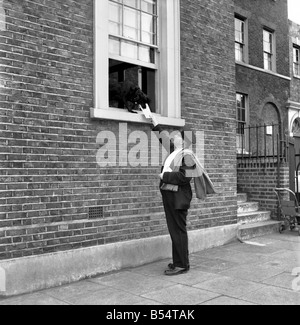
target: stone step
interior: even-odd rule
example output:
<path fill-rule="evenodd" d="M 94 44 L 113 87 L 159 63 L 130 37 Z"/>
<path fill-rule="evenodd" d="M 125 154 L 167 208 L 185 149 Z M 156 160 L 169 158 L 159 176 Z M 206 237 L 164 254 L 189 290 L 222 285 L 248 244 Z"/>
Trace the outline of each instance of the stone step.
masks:
<path fill-rule="evenodd" d="M 271 219 L 271 212 L 269 211 L 254 211 L 256 212 L 239 213 L 238 216 L 238 223 L 239 225 L 248 224 L 265 221 L 270 221 Z"/>
<path fill-rule="evenodd" d="M 237 199 L 238 203 L 243 203 L 248 201 L 248 195 L 245 193 L 238 193 L 237 195 Z"/>
<path fill-rule="evenodd" d="M 245 202 L 241 203 L 242 202 L 238 203 L 238 212 L 236 213 L 240 214 L 250 212 L 255 212 L 259 210 L 259 203 L 257 202 Z"/>
<path fill-rule="evenodd" d="M 273 221 L 269 220 L 271 221 L 265 221 L 259 222 L 243 225 L 240 226 L 238 232 L 238 237 L 241 241 L 248 240 L 252 238 L 260 237 L 263 236 L 274 233 L 279 232 L 280 226 L 282 223 L 279 221 Z"/>

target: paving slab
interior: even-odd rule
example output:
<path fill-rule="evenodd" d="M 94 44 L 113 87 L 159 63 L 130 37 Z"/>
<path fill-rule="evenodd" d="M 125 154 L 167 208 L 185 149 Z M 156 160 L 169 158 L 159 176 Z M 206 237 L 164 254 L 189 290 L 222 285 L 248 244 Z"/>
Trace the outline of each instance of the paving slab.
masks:
<path fill-rule="evenodd" d="M 256 291 L 246 295 L 242 297 L 242 299 L 259 305 L 300 305 L 300 297 L 299 293 L 292 291 L 276 287 L 266 286 Z"/>
<path fill-rule="evenodd" d="M 200 283 L 210 280 L 214 281 L 216 279 L 220 277 L 220 275 L 212 273 L 204 272 L 203 272 L 198 269 L 191 269 L 187 274 L 183 274 L 175 277 L 170 277 L 168 280 L 176 283 L 185 285 L 189 286 L 193 286 Z"/>
<path fill-rule="evenodd" d="M 12 298 L 4 299 L 0 301 L 0 305 L 15 305 L 13 306 L 22 305 L 28 306 L 37 305 L 50 305 L 54 306 L 65 305 L 70 305 L 70 303 L 68 303 L 62 300 L 54 298 L 50 296 L 43 293 L 32 293 L 34 294 L 29 294 L 16 297 Z"/>
<path fill-rule="evenodd" d="M 67 285 L 42 291 L 43 292 L 47 295 L 57 299 L 60 299 L 64 301 L 70 301 L 70 297 L 73 301 L 74 299 L 79 298 L 83 295 L 87 296 L 93 293 L 93 292 L 97 292 L 106 288 L 105 286 L 85 280 Z"/>
<path fill-rule="evenodd" d="M 143 294 L 174 285 L 174 283 L 167 280 L 169 278 L 159 279 L 156 277 L 147 276 L 127 271 L 123 272 L 101 277 L 99 278 L 90 280 L 90 281 L 103 285 L 116 288 L 119 290 L 122 290 L 139 296 Z"/>
<path fill-rule="evenodd" d="M 130 293 L 122 291 L 118 289 L 108 287 L 104 287 L 104 288 L 97 291 L 93 291 L 88 294 L 84 293 L 81 293 L 75 296 L 70 294 L 68 297 L 64 297 L 64 301 L 73 305 L 133 305 L 139 303 L 140 299 L 138 296 L 130 294 Z"/>
<path fill-rule="evenodd" d="M 274 286 L 290 290 L 294 291 L 293 286 L 294 284 L 300 285 L 300 278 L 298 282 L 297 280 L 297 277 L 291 273 L 283 273 L 268 279 L 262 282 L 270 286 Z M 298 293 L 300 294 L 300 289 Z"/>
<path fill-rule="evenodd" d="M 216 306 L 218 305 L 223 306 L 248 305 L 254 305 L 256 304 L 252 303 L 242 300 L 224 296 L 220 297 L 218 297 L 209 301 L 203 303 L 200 305 L 207 305 Z"/>
<path fill-rule="evenodd" d="M 236 267 L 229 270 L 223 271 L 220 274 L 231 277 L 236 278 L 238 278 L 254 282 L 261 282 L 276 275 L 280 274 L 284 272 L 284 269 L 279 267 L 274 267 L 266 265 L 250 265 L 246 266 Z"/>
<path fill-rule="evenodd" d="M 189 287 L 179 284 L 164 289 L 158 290 L 158 291 L 143 295 L 144 298 L 148 298 L 167 305 L 197 305 L 215 298 L 221 295 L 196 288 Z"/>
<path fill-rule="evenodd" d="M 256 291 L 264 286 L 263 284 L 259 284 L 257 283 L 235 278 L 222 276 L 222 277 L 217 278 L 195 285 L 194 287 L 217 293 L 221 295 L 225 295 L 234 298 L 239 298 L 247 293 L 251 292 Z"/>
<path fill-rule="evenodd" d="M 209 272 L 216 273 L 233 268 L 239 265 L 238 263 L 226 260 L 220 259 L 215 258 L 215 259 L 208 260 L 202 263 L 196 267 L 196 269 L 205 272 Z"/>

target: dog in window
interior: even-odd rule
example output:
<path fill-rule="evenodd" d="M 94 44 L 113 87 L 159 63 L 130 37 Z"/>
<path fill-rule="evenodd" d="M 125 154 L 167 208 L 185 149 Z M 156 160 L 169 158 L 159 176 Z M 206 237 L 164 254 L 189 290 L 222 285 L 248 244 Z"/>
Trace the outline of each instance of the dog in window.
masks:
<path fill-rule="evenodd" d="M 117 105 L 118 108 L 123 108 L 127 109 L 130 113 L 138 113 L 135 111 L 139 110 L 139 105 L 143 106 L 142 107 L 142 108 L 146 108 L 147 103 L 149 105 L 150 104 L 150 100 L 148 96 L 137 86 L 134 86 L 124 87 L 124 85 L 117 84 L 119 85 L 111 85 L 110 88 L 110 101 L 116 104 L 111 104 L 113 105 Z"/>

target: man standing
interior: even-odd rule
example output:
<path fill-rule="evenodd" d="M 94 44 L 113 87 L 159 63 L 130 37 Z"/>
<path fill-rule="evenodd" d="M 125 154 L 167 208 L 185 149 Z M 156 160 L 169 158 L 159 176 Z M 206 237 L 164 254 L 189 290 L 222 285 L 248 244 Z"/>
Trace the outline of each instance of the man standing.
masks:
<path fill-rule="evenodd" d="M 192 180 L 194 178 L 196 195 L 198 199 L 204 199 L 206 195 L 215 193 L 213 186 L 207 174 L 199 161 L 192 151 L 187 149 L 193 144 L 195 144 L 195 140 L 192 132 L 189 132 L 190 137 L 185 136 L 187 130 L 178 131 L 173 138 L 169 138 L 156 120 L 154 115 L 150 111 L 148 106 L 146 110 L 142 110 L 146 118 L 152 120 L 153 127 L 153 131 L 161 133 L 159 137 L 160 141 L 170 153 L 165 161 L 159 176 L 160 180 L 160 187 L 167 224 L 172 243 L 172 253 L 173 263 L 170 263 L 165 271 L 165 275 L 172 276 L 186 273 L 190 270 L 187 224 L 187 218 L 193 196 L 191 185 Z"/>

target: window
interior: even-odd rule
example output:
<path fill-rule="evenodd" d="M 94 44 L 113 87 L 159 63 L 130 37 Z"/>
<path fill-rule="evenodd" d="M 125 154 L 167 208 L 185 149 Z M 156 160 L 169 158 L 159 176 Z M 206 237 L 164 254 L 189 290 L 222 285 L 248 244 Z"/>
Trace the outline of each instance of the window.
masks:
<path fill-rule="evenodd" d="M 246 62 L 245 61 L 245 53 L 246 43 L 245 45 L 246 38 L 245 31 L 246 29 L 245 22 L 244 20 L 237 17 L 235 19 L 235 57 L 236 61 Z"/>
<path fill-rule="evenodd" d="M 300 77 L 300 47 L 294 46 L 293 49 L 293 70 L 294 76 L 296 76 Z"/>
<path fill-rule="evenodd" d="M 246 127 L 248 123 L 248 114 L 247 101 L 247 97 L 246 95 L 237 93 L 236 96 L 237 117 L 237 145 L 238 153 L 239 153 L 243 152 L 241 151 L 247 149 L 247 144 L 248 146 Z"/>
<path fill-rule="evenodd" d="M 264 29 L 263 34 L 263 40 L 264 60 L 264 69 L 266 70 L 273 71 L 275 70 L 274 63 L 274 33 L 268 30 Z"/>
<path fill-rule="evenodd" d="M 156 98 L 155 81 L 157 66 L 157 0 L 109 0 L 109 97 L 109 107 L 124 108 L 124 104 L 121 99 L 120 92 L 126 92 L 130 86 L 139 86 L 150 98 L 152 111 L 155 111 Z"/>
<path fill-rule="evenodd" d="M 142 114 L 132 114 L 125 109 L 122 100 L 122 94 L 127 91 L 129 86 L 139 86 L 151 99 L 150 109 L 157 114 L 159 122 L 174 126 L 183 126 L 185 121 L 181 119 L 180 74 L 180 0 L 94 0 L 95 10 L 95 67 L 94 106 L 91 110 L 92 118 L 129 121 L 147 123 Z"/>

